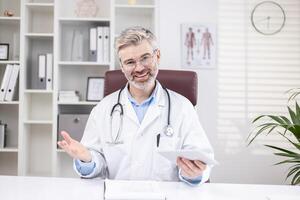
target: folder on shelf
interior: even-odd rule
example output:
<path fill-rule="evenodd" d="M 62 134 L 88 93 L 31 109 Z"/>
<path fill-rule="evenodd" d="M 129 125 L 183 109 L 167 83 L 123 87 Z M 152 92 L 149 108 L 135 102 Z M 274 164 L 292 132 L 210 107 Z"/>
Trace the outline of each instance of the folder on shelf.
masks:
<path fill-rule="evenodd" d="M 101 26 L 97 27 L 97 62 L 102 63 L 104 60 L 103 55 L 104 57 L 103 52 L 104 49 L 103 46 L 104 45 L 103 40 L 104 31 L 103 27 L 99 27 Z"/>
<path fill-rule="evenodd" d="M 46 56 L 45 54 L 41 54 L 39 55 L 38 56 L 38 76 L 37 85 L 37 89 L 46 89 L 46 79 L 45 81 L 46 77 Z"/>
<path fill-rule="evenodd" d="M 0 120 L 0 148 L 4 148 L 5 146 L 5 138 L 6 124 L 2 124 Z"/>
<path fill-rule="evenodd" d="M 97 28 L 91 28 L 90 31 L 90 46 L 89 53 L 90 61 L 97 61 Z"/>
<path fill-rule="evenodd" d="M 10 64 L 9 63 L 6 67 L 2 81 L 0 91 L 0 101 L 4 101 L 5 97 L 7 91 L 10 78 L 12 73 L 13 67 L 14 66 Z"/>
<path fill-rule="evenodd" d="M 13 67 L 11 75 L 9 82 L 7 91 L 5 95 L 5 101 L 12 101 L 15 93 L 15 89 L 17 84 L 17 81 L 19 73 L 20 66 L 18 64 L 14 64 L 16 65 L 13 65 Z"/>
<path fill-rule="evenodd" d="M 46 54 L 46 89 L 48 90 L 52 90 L 53 86 L 53 55 L 51 54 Z"/>
<path fill-rule="evenodd" d="M 110 30 L 108 26 L 104 27 L 103 28 L 103 36 L 104 34 L 103 43 L 103 61 L 104 63 L 108 63 L 110 59 L 109 56 L 110 58 L 110 41 L 109 43 L 110 39 L 109 41 L 110 35 Z"/>

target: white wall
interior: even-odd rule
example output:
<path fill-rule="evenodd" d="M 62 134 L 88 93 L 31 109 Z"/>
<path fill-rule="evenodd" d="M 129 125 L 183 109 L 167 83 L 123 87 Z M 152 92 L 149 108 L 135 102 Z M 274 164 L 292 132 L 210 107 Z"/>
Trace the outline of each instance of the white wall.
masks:
<path fill-rule="evenodd" d="M 228 151 L 224 149 L 223 142 L 231 142 L 220 139 L 217 130 L 217 100 L 218 66 L 214 69 L 206 70 L 197 70 L 199 82 L 199 99 L 197 109 L 201 122 L 214 148 L 216 157 L 220 164 L 214 168 L 211 178 L 213 182 L 246 183 L 250 183 L 283 184 L 287 169 L 283 166 L 272 166 L 278 159 L 270 153 L 266 155 L 254 155 L 251 150 L 255 147 L 246 147 L 245 136 L 249 133 L 242 133 L 238 150 L 232 151 Z M 193 22 L 214 23 L 217 25 L 218 11 L 218 4 L 217 0 L 189 0 L 185 1 L 179 0 L 159 0 L 159 37 L 162 56 L 161 63 L 161 68 L 181 68 L 180 53 L 180 24 Z"/>

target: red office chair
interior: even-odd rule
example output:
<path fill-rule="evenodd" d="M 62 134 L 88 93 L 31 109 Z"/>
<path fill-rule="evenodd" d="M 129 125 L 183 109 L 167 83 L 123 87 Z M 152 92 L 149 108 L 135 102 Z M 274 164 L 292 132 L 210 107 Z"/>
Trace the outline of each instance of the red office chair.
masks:
<path fill-rule="evenodd" d="M 194 106 L 197 104 L 198 81 L 196 72 L 191 71 L 173 70 L 159 70 L 157 78 L 161 85 L 182 95 L 189 99 Z M 128 82 L 121 70 L 113 70 L 111 71 L 107 71 L 105 74 L 104 93 L 104 97 L 118 90 Z"/>

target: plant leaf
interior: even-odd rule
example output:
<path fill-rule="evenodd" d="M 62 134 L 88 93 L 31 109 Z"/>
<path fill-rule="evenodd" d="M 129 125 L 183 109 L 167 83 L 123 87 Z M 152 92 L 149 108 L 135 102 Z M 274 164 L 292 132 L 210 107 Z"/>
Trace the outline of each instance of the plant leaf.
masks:
<path fill-rule="evenodd" d="M 299 118 L 300 114 L 300 108 L 296 100 L 296 114 Z"/>
<path fill-rule="evenodd" d="M 300 165 L 296 165 L 292 166 L 289 172 L 286 177 L 287 180 L 291 175 L 292 175 L 299 170 L 300 170 Z"/>
<path fill-rule="evenodd" d="M 299 171 L 295 173 L 294 177 L 292 178 L 291 183 L 292 185 L 296 185 L 300 183 L 300 169 Z"/>
<path fill-rule="evenodd" d="M 272 148 L 286 153 L 296 155 L 300 155 L 296 153 L 282 148 L 271 145 L 264 145 L 270 148 Z"/>
<path fill-rule="evenodd" d="M 300 123 L 297 117 L 296 118 L 296 114 L 289 106 L 287 107 L 292 121 L 294 124 L 300 124 Z"/>
<path fill-rule="evenodd" d="M 250 145 L 258 135 L 260 135 L 263 131 L 268 129 L 270 127 L 266 126 L 264 127 L 262 127 L 254 136 L 249 142 L 248 145 Z M 250 134 L 247 139 L 250 139 L 250 136 L 253 134 Z"/>

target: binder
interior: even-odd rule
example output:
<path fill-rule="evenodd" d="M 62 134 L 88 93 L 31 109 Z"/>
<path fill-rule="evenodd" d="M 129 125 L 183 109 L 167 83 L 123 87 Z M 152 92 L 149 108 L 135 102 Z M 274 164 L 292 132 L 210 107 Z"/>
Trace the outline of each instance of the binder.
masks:
<path fill-rule="evenodd" d="M 93 61 L 97 61 L 97 28 L 91 28 L 90 31 L 90 42 L 89 57 L 90 59 L 88 60 Z"/>
<path fill-rule="evenodd" d="M 2 81 L 1 85 L 0 94 L 0 101 L 4 101 L 5 97 L 8 87 L 9 82 L 13 68 L 13 65 L 9 64 L 6 67 Z"/>
<path fill-rule="evenodd" d="M 109 49 L 110 45 L 109 39 L 110 37 L 110 31 L 108 26 L 104 27 L 103 28 L 103 34 L 104 36 L 103 41 L 104 39 L 103 44 L 103 61 L 104 63 L 108 63 L 110 59 L 109 56 L 110 58 L 110 47 Z"/>
<path fill-rule="evenodd" d="M 46 90 L 52 90 L 53 86 L 53 55 L 51 54 L 47 54 L 46 57 Z"/>
<path fill-rule="evenodd" d="M 104 54 L 103 56 L 103 33 L 104 35 L 103 30 L 104 32 L 103 27 L 97 27 L 97 62 L 102 63 L 103 63 L 104 59 L 103 58 Z"/>
<path fill-rule="evenodd" d="M 37 85 L 35 89 L 46 89 L 46 55 L 44 54 L 40 54 L 42 55 L 38 55 L 38 64 Z"/>
<path fill-rule="evenodd" d="M 2 124 L 0 120 L 0 148 L 4 148 L 5 146 L 5 136 L 6 124 Z"/>
<path fill-rule="evenodd" d="M 73 30 L 72 41 L 71 58 L 72 61 L 83 61 L 84 54 L 83 50 L 84 44 L 83 45 L 84 41 L 83 34 L 80 30 Z"/>
<path fill-rule="evenodd" d="M 13 99 L 13 97 L 15 93 L 15 89 L 17 84 L 17 80 L 19 73 L 20 66 L 16 64 L 14 65 L 13 66 L 13 67 L 11 75 L 9 82 L 7 91 L 5 95 L 5 101 L 12 101 Z"/>

